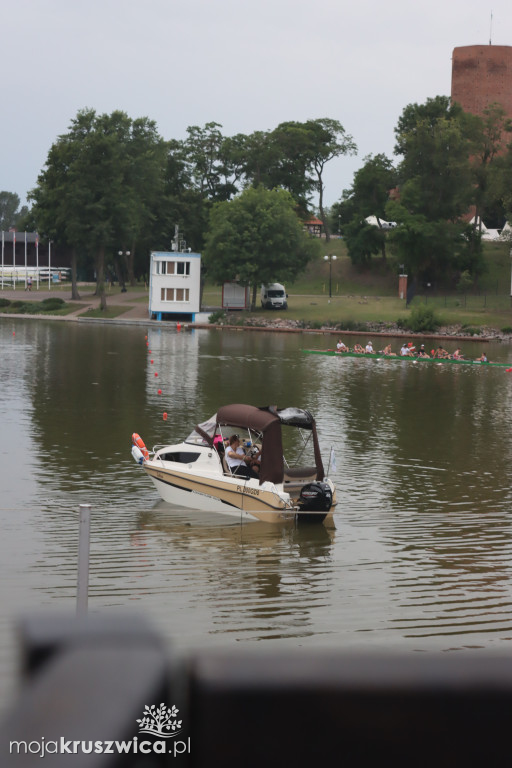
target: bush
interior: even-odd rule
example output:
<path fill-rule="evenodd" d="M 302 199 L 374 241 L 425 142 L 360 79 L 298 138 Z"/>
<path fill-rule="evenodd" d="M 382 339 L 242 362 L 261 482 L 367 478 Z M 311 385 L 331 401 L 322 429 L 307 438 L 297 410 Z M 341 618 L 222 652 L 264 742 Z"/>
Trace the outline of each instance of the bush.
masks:
<path fill-rule="evenodd" d="M 62 308 L 64 306 L 65 302 L 62 298 L 56 297 L 50 297 L 45 299 L 40 302 L 43 306 L 51 305 L 52 308 L 56 308 L 58 307 Z"/>
<path fill-rule="evenodd" d="M 214 312 L 209 316 L 208 321 L 211 324 L 218 324 L 227 318 L 226 317 L 225 312 L 222 310 L 218 310 Z"/>
<path fill-rule="evenodd" d="M 424 305 L 419 305 L 412 308 L 409 318 L 398 318 L 397 323 L 400 328 L 406 329 L 414 333 L 432 332 L 438 329 L 442 323 L 441 319 L 437 316 L 433 308 L 428 307 Z"/>
<path fill-rule="evenodd" d="M 55 297 L 57 298 L 51 298 L 45 299 L 38 304 L 40 305 L 36 308 L 40 311 L 54 311 L 62 309 L 66 303 L 62 299 Z"/>
<path fill-rule="evenodd" d="M 0 307 L 6 307 L 10 305 L 11 303 L 11 301 L 7 299 L 1 298 L 0 299 Z"/>
<path fill-rule="evenodd" d="M 467 326 L 468 325 L 463 325 L 462 324 L 461 329 L 465 333 L 473 336 L 482 334 L 481 333 L 481 329 L 477 327 Z"/>
<path fill-rule="evenodd" d="M 11 307 L 16 308 L 20 308 L 24 306 L 24 302 L 20 300 L 16 300 L 11 302 Z"/>
<path fill-rule="evenodd" d="M 511 326 L 507 326 L 500 329 L 502 333 L 507 334 L 512 334 L 512 328 Z"/>
<path fill-rule="evenodd" d="M 463 294 L 468 292 L 472 288 L 473 284 L 473 279 L 470 272 L 468 270 L 464 270 L 461 274 L 458 282 L 456 287 L 459 294 Z"/>
<path fill-rule="evenodd" d="M 357 322 L 352 320 L 346 320 L 339 323 L 337 327 L 341 330 L 350 331 L 366 331 L 366 323 Z"/>

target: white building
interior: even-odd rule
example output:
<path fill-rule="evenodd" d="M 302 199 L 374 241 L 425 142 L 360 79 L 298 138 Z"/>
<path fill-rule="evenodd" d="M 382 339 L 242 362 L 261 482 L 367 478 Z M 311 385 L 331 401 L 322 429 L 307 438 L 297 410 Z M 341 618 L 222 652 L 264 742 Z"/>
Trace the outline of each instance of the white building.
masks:
<path fill-rule="evenodd" d="M 201 255 L 197 253 L 175 252 L 158 252 L 151 252 L 150 267 L 149 298 L 149 318 L 160 320 L 187 319 L 194 322 L 196 313 L 200 312 L 200 285 Z"/>

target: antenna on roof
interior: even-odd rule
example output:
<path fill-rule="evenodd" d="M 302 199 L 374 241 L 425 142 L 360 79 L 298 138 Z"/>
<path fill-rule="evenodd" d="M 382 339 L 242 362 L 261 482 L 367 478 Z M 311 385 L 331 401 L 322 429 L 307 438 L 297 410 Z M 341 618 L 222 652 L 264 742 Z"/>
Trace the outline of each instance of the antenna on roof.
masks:
<path fill-rule="evenodd" d="M 493 15 L 491 10 L 490 21 L 490 30 L 489 45 L 492 45 L 492 25 Z"/>

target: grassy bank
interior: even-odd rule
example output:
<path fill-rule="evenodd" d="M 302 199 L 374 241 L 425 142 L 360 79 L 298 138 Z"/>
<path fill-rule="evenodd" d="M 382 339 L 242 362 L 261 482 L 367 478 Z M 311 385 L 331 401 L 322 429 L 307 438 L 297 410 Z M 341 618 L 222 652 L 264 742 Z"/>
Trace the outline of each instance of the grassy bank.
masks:
<path fill-rule="evenodd" d="M 433 309 L 443 325 L 457 325 L 476 328 L 489 327 L 501 330 L 512 327 L 512 302 L 510 294 L 511 275 L 510 248 L 509 243 L 485 243 L 484 248 L 488 269 L 471 291 L 461 293 L 432 286 L 420 289 L 409 306 L 398 295 L 398 274 L 377 260 L 371 270 L 359 271 L 351 263 L 343 240 L 332 240 L 328 244 L 322 242 L 324 254 L 335 254 L 337 258 L 331 262 L 331 280 L 329 273 L 329 262 L 322 260 L 316 262 L 292 284 L 286 285 L 288 297 L 288 310 L 276 312 L 261 309 L 259 303 L 254 313 L 240 313 L 245 319 L 277 317 L 300 322 L 317 328 L 322 324 L 349 328 L 367 323 L 396 323 L 400 318 L 406 320 L 415 306 L 424 305 Z M 202 302 L 208 306 L 220 306 L 222 298 L 221 287 L 206 284 Z M 332 295 L 329 299 L 329 281 Z"/>

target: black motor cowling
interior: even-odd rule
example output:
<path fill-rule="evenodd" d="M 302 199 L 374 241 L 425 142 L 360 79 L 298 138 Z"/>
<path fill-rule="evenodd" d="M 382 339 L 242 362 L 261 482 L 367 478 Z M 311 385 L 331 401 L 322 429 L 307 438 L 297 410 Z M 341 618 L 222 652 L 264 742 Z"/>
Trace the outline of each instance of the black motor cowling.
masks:
<path fill-rule="evenodd" d="M 297 504 L 302 512 L 323 512 L 327 513 L 331 508 L 332 504 L 332 491 L 329 484 L 321 481 L 316 481 L 305 485 L 302 489 Z"/>

